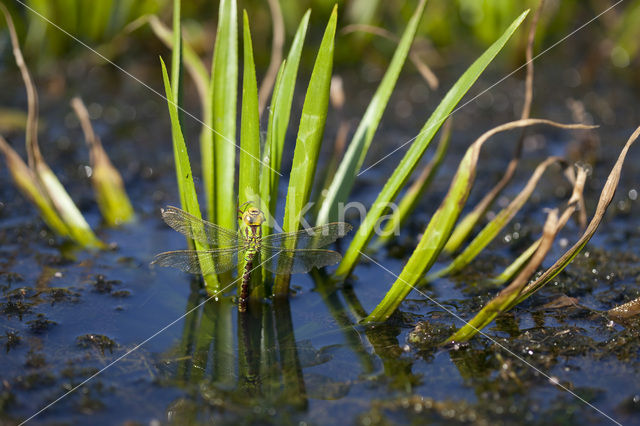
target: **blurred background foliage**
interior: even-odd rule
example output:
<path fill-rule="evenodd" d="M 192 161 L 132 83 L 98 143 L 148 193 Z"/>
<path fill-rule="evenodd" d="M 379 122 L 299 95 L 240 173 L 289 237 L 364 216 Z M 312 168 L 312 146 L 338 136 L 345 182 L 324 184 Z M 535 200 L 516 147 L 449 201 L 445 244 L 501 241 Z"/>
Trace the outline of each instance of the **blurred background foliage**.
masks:
<path fill-rule="evenodd" d="M 42 66 L 57 58 L 88 54 L 87 50 L 33 12 L 37 12 L 74 36 L 111 58 L 129 53 L 148 52 L 153 61 L 162 47 L 146 24 L 145 15 L 156 14 L 166 23 L 170 22 L 172 2 L 165 0 L 17 0 L 7 2 L 16 20 L 20 38 L 24 40 L 25 52 L 30 63 L 38 63 L 41 71 L 47 69 Z M 428 65 L 435 68 L 451 63 L 450 52 L 461 54 L 486 48 L 519 12 L 527 8 L 535 8 L 539 0 L 430 0 L 413 47 Z M 370 25 L 386 29 L 395 35 L 400 34 L 416 6 L 416 1 L 345 0 L 337 2 L 340 9 L 335 61 L 338 68 L 357 64 L 386 63 L 396 44 L 381 37 L 358 31 L 347 33 L 339 30 L 354 24 Z M 640 0 L 625 0 L 588 26 L 594 44 L 584 45 L 591 68 L 606 61 L 618 68 L 626 68 L 637 62 L 640 39 Z M 616 3 L 612 0 L 546 0 L 537 36 L 536 52 L 551 45 Z M 217 16 L 217 2 L 206 0 L 191 0 L 182 4 L 183 28 L 186 38 L 202 56 L 211 51 Z M 291 40 L 300 19 L 307 9 L 311 7 L 310 42 L 319 42 L 325 19 L 336 2 L 332 0 L 280 0 L 287 40 Z M 266 0 L 241 0 L 237 10 L 247 9 L 252 23 L 258 72 L 267 67 L 271 48 L 271 14 Z M 512 50 L 506 57 L 513 63 L 521 62 L 524 40 L 507 48 Z M 303 66 L 311 66 L 313 58 L 303 58 Z M 1 42 L 6 55 L 7 40 Z"/>

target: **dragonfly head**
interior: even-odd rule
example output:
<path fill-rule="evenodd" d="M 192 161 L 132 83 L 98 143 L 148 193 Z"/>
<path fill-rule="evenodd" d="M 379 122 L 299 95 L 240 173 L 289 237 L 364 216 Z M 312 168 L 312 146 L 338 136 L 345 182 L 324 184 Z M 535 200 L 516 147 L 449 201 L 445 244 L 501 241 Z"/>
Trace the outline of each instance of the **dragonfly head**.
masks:
<path fill-rule="evenodd" d="M 242 215 L 242 219 L 243 223 L 247 226 L 259 226 L 264 222 L 265 218 L 263 213 L 258 209 L 254 207 L 249 207 Z"/>

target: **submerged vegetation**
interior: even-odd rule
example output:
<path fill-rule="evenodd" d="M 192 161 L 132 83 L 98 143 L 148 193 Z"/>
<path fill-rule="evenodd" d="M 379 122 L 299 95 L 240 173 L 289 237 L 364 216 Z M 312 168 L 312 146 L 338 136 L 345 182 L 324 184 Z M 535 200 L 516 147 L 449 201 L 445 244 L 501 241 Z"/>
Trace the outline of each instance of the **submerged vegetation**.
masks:
<path fill-rule="evenodd" d="M 380 413 L 403 411 L 410 420 L 422 409 L 434 416 L 468 422 L 494 420 L 483 408 L 411 393 L 427 379 L 414 374 L 407 351 L 431 364 L 437 351 L 447 351 L 458 375 L 470 383 L 481 377 L 491 382 L 474 388 L 480 402 L 497 382 L 509 383 L 495 391 L 496 398 L 523 392 L 535 380 L 502 358 L 500 347 L 522 362 L 533 347 L 560 353 L 539 355 L 546 380 L 582 400 L 584 393 L 558 381 L 551 371 L 560 356 L 570 356 L 556 348 L 564 332 L 577 342 L 575 352 L 585 356 L 602 347 L 627 360 L 636 338 L 639 293 L 625 291 L 624 297 L 605 296 L 598 309 L 581 306 L 577 297 L 525 302 L 552 281 L 556 287 L 565 268 L 590 254 L 582 252 L 607 216 L 622 175 L 623 165 L 640 129 L 630 133 L 601 188 L 589 179 L 593 170 L 587 151 L 564 157 L 554 146 L 544 159 L 527 158 L 534 126 L 558 129 L 555 136 L 564 142 L 568 133 L 597 136 L 597 127 L 576 101 L 570 105 L 574 123 L 546 111 L 538 119 L 533 105 L 535 45 L 555 30 L 545 17 L 545 1 L 478 5 L 468 0 L 436 5 L 441 11 L 455 8 L 477 42 L 477 53 L 463 52 L 463 69 L 440 79 L 427 64 L 439 46 L 422 55 L 416 49 L 425 29 L 443 26 L 427 13 L 427 0 L 410 1 L 396 17 L 407 17 L 399 37 L 376 25 L 387 7 L 376 1 L 351 0 L 345 10 L 337 4 L 329 10 L 318 1 L 269 0 L 273 52 L 265 54 L 264 10 L 254 12 L 250 1 L 240 13 L 237 0 L 219 0 L 214 42 L 204 45 L 193 36 L 193 23 L 183 17 L 185 10 L 208 10 L 179 0 L 160 2 L 99 1 L 93 10 L 76 1 L 65 2 L 70 14 L 63 19 L 63 6 L 30 1 L 17 10 L 29 10 L 60 20 L 60 27 L 83 40 L 100 43 L 101 60 L 120 50 L 109 38 L 133 39 L 133 31 L 149 45 L 170 49 L 170 60 L 161 54 L 151 73 L 161 81 L 163 108 L 152 120 L 165 119 L 167 107 L 177 192 L 137 191 L 132 204 L 123 179 L 93 127 L 95 119 L 78 95 L 70 99 L 88 150 L 87 176 L 104 223 L 97 235 L 66 188 L 45 160 L 39 142 L 39 96 L 27 65 L 35 45 L 63 49 L 68 41 L 46 40 L 49 32 L 18 13 L 17 25 L 26 25 L 26 61 L 11 14 L 17 9 L 1 4 L 13 57 L 27 92 L 27 118 L 12 120 L 18 138 L 24 137 L 27 161 L 0 135 L 0 148 L 16 189 L 35 206 L 42 220 L 61 240 L 89 250 L 71 267 L 95 296 L 119 299 L 112 311 L 123 312 L 152 298 L 129 303 L 137 288 L 115 288 L 122 281 L 104 278 L 101 262 L 113 262 L 140 282 L 142 275 L 167 274 L 143 267 L 149 259 L 133 255 L 142 245 L 158 254 L 152 263 L 196 274 L 184 314 L 142 342 L 126 345 L 98 326 L 72 338 L 75 348 L 105 361 L 97 371 L 68 373 L 74 380 L 46 399 L 55 404 L 183 318 L 183 332 L 152 362 L 140 355 L 154 383 L 197 389 L 195 399 L 233 414 L 225 420 L 274 421 L 259 410 L 243 414 L 246 405 L 308 409 L 309 399 L 344 399 L 352 384 L 370 384 L 384 377 L 386 392 L 409 395 L 368 404 L 362 423 L 384 418 Z M 66 279 L 57 267 L 74 258 L 61 248 L 33 286 L 11 288 L 23 280 L 9 272 L 13 259 L 0 264 L 1 314 L 27 325 L 28 339 L 9 327 L 2 336 L 7 353 L 30 346 L 26 368 L 43 372 L 48 362 L 31 338 L 40 339 L 64 326 L 58 318 L 37 311 L 46 303 L 77 303 L 84 290 L 49 286 L 57 279 Z M 508 54 L 511 61 L 524 55 L 526 69 L 517 117 L 489 129 L 481 120 L 458 124 L 457 112 L 493 87 L 466 101 L 475 85 L 499 56 Z M 376 145 L 389 128 L 383 124 L 396 97 L 403 97 L 403 70 L 408 59 L 431 89 L 451 86 L 439 99 L 429 98 L 433 108 L 415 127 L 415 137 L 382 148 Z M 363 96 L 344 96 L 340 75 L 345 49 L 361 54 L 372 33 L 392 41 L 393 53 L 379 53 L 358 125 L 345 117 L 363 104 Z M 166 207 L 160 213 L 166 224 L 186 237 L 186 248 L 172 250 L 123 237 L 136 226 L 117 228 L 147 215 L 157 222 L 159 205 L 170 204 L 175 193 L 180 207 Z M 294 330 L 291 296 L 306 292 L 290 275 L 307 272 L 333 326 L 307 321 L 311 330 Z M 326 364 L 338 349 L 326 339 L 330 332 L 341 336 L 341 345 L 356 357 L 361 377 L 317 383 L 302 368 Z M 629 64 L 637 51 L 629 26 L 638 21 L 638 13 L 627 13 L 606 25 L 616 29 L 608 47 L 612 62 Z M 507 250 L 496 249 L 499 240 L 514 219 L 529 214 L 527 237 Z M 583 335 L 578 325 L 560 330 L 566 319 L 595 322 L 610 342 Z M 167 417 L 195 423 L 186 398 L 167 408 Z M 496 170 L 498 162 L 486 157 L 494 139 L 503 145 L 509 163 Z M 27 390 L 55 381 L 50 374 L 20 379 Z M 541 202 L 535 198 L 540 187 L 556 185 L 555 198 Z M 318 349 L 294 336 L 319 333 L 324 346 Z M 158 154 L 168 151 L 169 137 L 154 141 Z M 236 286 L 238 316 L 225 293 Z M 83 411 L 101 410 L 87 392 Z M 164 287 L 165 309 L 179 299 Z M 532 319 L 516 320 L 513 312 L 530 309 Z M 292 22 L 292 11 L 311 3 L 321 12 L 300 9 Z M 548 327 L 539 312 L 555 311 Z M 432 141 L 438 141 L 430 160 L 424 161 Z M 439 43 L 452 35 L 449 29 L 434 38 Z M 193 101 L 200 106 L 199 116 L 188 110 Z M 401 329 L 406 329 L 406 345 L 397 339 Z M 489 339 L 466 343 L 479 333 Z M 438 289 L 454 288 L 439 300 Z M 383 156 L 367 164 L 374 150 Z M 0 414 L 6 400 L 0 387 Z M 491 25 L 474 23 L 486 15 Z M 157 223 L 151 234 L 166 232 Z M 461 148 L 454 141 L 474 140 Z M 582 234 L 570 245 L 570 233 Z M 313 306 L 307 297 L 298 306 Z M 149 205 L 137 199 L 143 193 Z"/>

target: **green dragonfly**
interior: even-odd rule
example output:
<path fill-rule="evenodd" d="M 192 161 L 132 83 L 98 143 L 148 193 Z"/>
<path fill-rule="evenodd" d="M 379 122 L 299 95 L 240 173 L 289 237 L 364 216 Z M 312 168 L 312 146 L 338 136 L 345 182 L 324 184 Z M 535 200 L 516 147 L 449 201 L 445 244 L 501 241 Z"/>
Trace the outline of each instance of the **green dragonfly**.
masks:
<path fill-rule="evenodd" d="M 334 242 L 348 233 L 353 228 L 348 223 L 338 222 L 310 228 L 296 232 L 262 235 L 262 225 L 266 218 L 258 208 L 250 207 L 240 214 L 243 226 L 237 233 L 205 220 L 200 219 L 178 208 L 170 206 L 162 211 L 162 217 L 170 227 L 190 238 L 208 246 L 209 250 L 181 250 L 159 253 L 151 263 L 160 266 L 174 267 L 188 273 L 197 274 L 219 274 L 233 269 L 238 264 L 238 260 L 244 258 L 245 263 L 239 300 L 239 311 L 245 312 L 248 295 L 248 286 L 254 263 L 259 255 L 262 263 L 268 270 L 277 274 L 304 273 L 315 267 L 319 268 L 335 264 L 341 260 L 341 256 L 338 252 L 321 248 Z M 210 257 L 211 261 L 200 262 L 204 255 Z"/>

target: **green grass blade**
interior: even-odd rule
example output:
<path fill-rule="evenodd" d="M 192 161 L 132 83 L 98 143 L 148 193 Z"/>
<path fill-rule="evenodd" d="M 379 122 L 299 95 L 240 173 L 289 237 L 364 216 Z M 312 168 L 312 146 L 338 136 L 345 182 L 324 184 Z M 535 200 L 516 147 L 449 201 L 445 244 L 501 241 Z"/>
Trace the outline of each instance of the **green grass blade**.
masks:
<path fill-rule="evenodd" d="M 132 16 L 134 12 L 138 12 L 135 9 L 137 2 L 136 0 L 119 0 L 112 11 L 112 17 L 111 21 L 110 30 L 111 34 L 117 33 L 120 29 L 124 28 L 130 19 L 134 19 L 139 16 Z"/>
<path fill-rule="evenodd" d="M 90 162 L 92 170 L 91 179 L 98 205 L 105 221 L 110 226 L 117 226 L 132 221 L 135 216 L 133 208 L 127 195 L 121 175 L 111 162 L 104 148 L 100 139 L 95 133 L 91 124 L 89 114 L 81 98 L 75 96 L 70 102 L 80 122 L 90 154 Z"/>
<path fill-rule="evenodd" d="M 268 167 L 263 167 L 261 179 L 266 179 L 265 184 L 269 184 L 268 190 L 262 191 L 262 201 L 267 207 L 271 218 L 275 217 L 275 212 L 278 196 L 278 190 L 282 156 L 284 148 L 285 138 L 289 123 L 291 109 L 301 55 L 304 44 L 311 11 L 307 11 L 300 22 L 287 57 L 281 66 L 272 97 L 267 131 Z"/>
<path fill-rule="evenodd" d="M 243 14 L 244 34 L 244 59 L 241 126 L 241 145 L 239 169 L 239 204 L 241 205 L 247 202 L 257 202 L 259 197 L 260 159 L 260 137 L 257 84 L 251 37 L 248 18 L 246 9 Z"/>
<path fill-rule="evenodd" d="M 566 125 L 540 119 L 530 119 L 510 122 L 494 128 L 486 132 L 468 148 L 458 168 L 445 198 L 427 226 L 419 243 L 392 287 L 381 302 L 366 319 L 367 322 L 379 322 L 388 318 L 420 280 L 425 272 L 432 266 L 451 233 L 453 227 L 463 208 L 474 181 L 479 152 L 484 143 L 492 136 L 500 132 L 536 124 L 546 124 L 563 128 L 585 128 L 581 125 Z"/>
<path fill-rule="evenodd" d="M 113 5 L 113 0 L 95 0 L 90 3 L 90 8 L 89 10 L 90 16 L 81 17 L 81 19 L 86 19 L 90 26 L 87 29 L 87 35 L 93 40 L 98 40 L 106 37 L 112 15 Z M 89 2 L 84 2 L 87 6 Z"/>
<path fill-rule="evenodd" d="M 173 98 L 178 105 L 182 105 L 182 47 L 181 24 L 181 0 L 173 0 L 173 17 L 172 50 L 171 73 L 171 82 L 173 94 Z M 182 112 L 178 110 L 178 116 L 182 122 Z"/>
<path fill-rule="evenodd" d="M 208 94 L 209 80 L 209 74 L 200 58 L 189 44 L 183 38 L 181 46 L 181 50 L 185 67 L 195 85 L 200 98 L 203 111 L 203 117 L 208 116 L 207 106 L 210 102 Z M 173 31 L 168 28 L 160 21 L 156 15 L 152 15 L 148 17 L 148 22 L 153 32 L 168 48 L 173 49 L 174 43 Z"/>
<path fill-rule="evenodd" d="M 324 224 L 337 219 L 339 203 L 346 203 L 357 175 L 363 163 L 380 121 L 408 54 L 424 11 L 426 0 L 421 0 L 409 22 L 394 54 L 390 64 L 365 113 L 340 164 L 333 180 L 328 189 L 317 216 L 317 224 Z"/>
<path fill-rule="evenodd" d="M 436 175 L 447 151 L 450 139 L 451 120 L 448 120 L 443 127 L 443 132 L 440 138 L 436 152 L 431 160 L 425 167 L 415 181 L 409 188 L 400 202 L 397 209 L 385 225 L 377 240 L 371 245 L 372 249 L 376 250 L 381 247 L 392 239 L 400 229 L 406 220 L 414 210 Z"/>
<path fill-rule="evenodd" d="M 451 254 L 457 251 L 458 249 L 467 239 L 476 225 L 485 215 L 490 206 L 508 184 L 516 172 L 522 154 L 522 150 L 526 129 L 523 129 L 517 143 L 514 154 L 505 171 L 501 179 L 481 200 L 474 208 L 474 209 L 462 218 L 456 227 L 444 248 L 445 252 Z M 533 51 L 536 30 L 543 2 L 540 2 L 532 18 L 528 36 L 528 40 L 526 50 L 526 72 L 524 101 L 520 118 L 525 119 L 530 118 L 530 113 L 533 96 L 533 76 L 534 72 Z"/>
<path fill-rule="evenodd" d="M 164 61 L 160 57 L 161 63 L 165 90 L 171 121 L 174 156 L 177 179 L 179 192 L 181 196 L 182 209 L 195 216 L 201 218 L 201 214 L 196 192 L 186 145 L 178 117 L 178 106 L 173 97 L 174 92 L 172 88 Z M 216 275 L 208 275 L 204 277 L 206 291 L 210 293 L 217 291 L 219 287 L 218 281 Z M 208 268 L 212 260 L 210 256 L 204 254 L 200 254 L 199 259 L 202 269 Z M 210 248 L 199 241 L 194 241 L 194 247 L 198 250 L 206 250 Z"/>
<path fill-rule="evenodd" d="M 520 279 L 525 274 L 526 268 L 522 271 L 514 281 L 491 301 L 468 323 L 448 338 L 446 342 L 467 340 L 474 336 L 477 332 L 490 323 L 497 315 L 510 309 L 528 298 L 559 274 L 581 251 L 597 230 L 616 191 L 624 162 L 629 149 L 640 135 L 640 127 L 638 127 L 626 142 L 604 185 L 593 217 L 579 240 L 568 250 L 550 267 L 545 272 L 532 282 L 527 282 L 528 275 Z M 564 213 L 572 214 L 580 203 L 574 186 L 574 194 L 570 203 L 573 201 L 573 210 L 569 210 Z M 584 185 L 586 174 L 585 169 L 579 169 L 579 174 L 575 186 Z M 530 263 L 534 265 L 541 247 L 536 253 Z M 543 247 L 545 243 L 545 235 L 540 245 Z"/>
<path fill-rule="evenodd" d="M 210 95 L 210 80 L 208 72 L 201 60 L 190 45 L 180 38 L 175 37 L 175 32 L 168 29 L 155 15 L 149 16 L 149 24 L 156 35 L 163 43 L 174 51 L 174 46 L 178 45 L 186 68 L 195 84 L 201 103 L 203 122 L 200 138 L 200 143 L 202 170 L 206 197 L 208 206 L 213 206 L 208 201 L 213 199 L 213 175 L 214 171 L 213 162 L 213 139 L 211 109 L 212 98 Z M 208 219 L 212 219 L 210 211 Z M 181 44 L 176 42 L 181 40 Z"/>
<path fill-rule="evenodd" d="M 236 0 L 220 0 L 219 15 L 211 75 L 212 93 L 212 117 L 214 160 L 214 176 L 205 176 L 205 180 L 213 178 L 213 182 L 215 186 L 215 210 L 214 217 L 217 224 L 231 230 L 235 229 L 237 221 L 236 200 L 234 194 L 236 143 L 236 117 L 238 70 L 238 38 L 237 9 Z M 214 206 L 209 204 L 208 208 L 209 214 L 213 214 Z M 213 194 L 209 194 L 208 203 L 214 203 Z"/>
<path fill-rule="evenodd" d="M 86 248 L 104 248 L 105 244 L 99 240 L 63 186 L 53 172 L 43 160 L 39 160 L 36 164 L 35 173 L 44 191 L 52 202 L 59 215 L 66 225 L 74 241 Z"/>
<path fill-rule="evenodd" d="M 628 150 L 640 135 L 640 127 L 638 127 L 626 142 L 604 185 L 593 217 L 579 240 L 559 259 L 549 268 L 535 281 L 527 285 L 515 303 L 516 304 L 520 303 L 531 295 L 560 273 L 579 253 L 589 241 L 596 231 L 601 222 L 608 207 L 612 200 L 618 185 L 621 172 Z"/>
<path fill-rule="evenodd" d="M 334 42 L 337 19 L 337 6 L 335 6 L 328 23 L 320 46 L 306 93 L 297 136 L 285 208 L 283 227 L 283 232 L 293 232 L 298 230 L 304 217 L 314 180 L 328 109 L 330 84 L 333 65 Z M 281 296 L 288 296 L 288 277 L 279 276 L 275 284 L 275 294 Z"/>
<path fill-rule="evenodd" d="M 58 9 L 58 13 L 63 10 L 64 22 L 65 23 L 55 22 L 67 31 L 72 34 L 78 34 L 78 26 L 79 24 L 78 15 L 80 11 L 80 5 L 78 4 L 78 0 L 59 0 L 57 3 Z"/>
<path fill-rule="evenodd" d="M 21 73 L 27 91 L 28 109 L 27 124 L 25 142 L 29 160 L 29 167 L 38 181 L 38 186 L 42 194 L 46 196 L 67 228 L 72 239 L 82 246 L 89 248 L 103 248 L 104 244 L 97 238 L 79 210 L 63 186 L 45 161 L 41 153 L 38 142 L 38 120 L 39 112 L 37 92 L 22 54 L 12 18 L 4 4 L 0 3 L 0 9 L 5 17 L 9 31 L 15 61 Z"/>
<path fill-rule="evenodd" d="M 271 234 L 271 229 L 276 226 L 275 213 L 278 192 L 277 184 L 279 176 L 275 167 L 272 152 L 278 152 L 277 143 L 273 129 L 277 122 L 274 105 L 276 100 L 275 94 L 280 92 L 280 88 L 282 81 L 287 61 L 285 58 L 278 71 L 275 82 L 273 95 L 269 109 L 268 124 L 268 128 L 264 150 L 262 154 L 262 165 L 260 177 L 260 208 L 265 214 L 265 221 L 262 227 L 262 232 L 263 236 L 267 236 Z M 266 264 L 262 266 L 262 275 L 263 283 L 270 273 L 266 268 Z M 283 133 L 282 146 L 284 143 L 284 135 Z M 276 183 L 274 186 L 274 179 Z"/>
<path fill-rule="evenodd" d="M 50 201 L 42 191 L 38 182 L 31 169 L 27 165 L 6 141 L 1 135 L 0 138 L 0 151 L 5 157 L 7 167 L 17 187 L 27 198 L 33 202 L 38 209 L 43 220 L 56 234 L 63 237 L 72 238 L 69 230 L 61 219 Z"/>
<path fill-rule="evenodd" d="M 525 18 L 529 11 L 525 11 L 514 21 L 498 40 L 491 45 L 465 72 L 450 90 L 430 117 L 392 175 L 387 182 L 373 204 L 346 252 L 335 274 L 336 278 L 344 278 L 352 271 L 366 246 L 371 238 L 380 218 L 386 212 L 388 204 L 393 201 L 412 173 L 430 142 L 440 127 L 460 100 L 488 65 L 500 51 Z"/>
<path fill-rule="evenodd" d="M 542 262 L 550 249 L 556 234 L 557 210 L 555 209 L 549 213 L 548 218 L 545 224 L 540 246 L 527 265 L 510 285 L 499 293 L 497 296 L 485 305 L 481 311 L 455 333 L 446 340 L 446 342 L 459 342 L 468 340 L 481 330 L 500 314 L 509 308 L 517 298 L 526 282 L 539 266 Z"/>
<path fill-rule="evenodd" d="M 473 319 L 448 338 L 445 342 L 468 340 L 497 317 L 501 313 L 515 306 L 517 299 L 528 286 L 527 284 L 533 274 L 537 271 L 550 249 L 558 233 L 566 224 L 571 216 L 580 208 L 583 198 L 583 191 L 588 171 L 584 168 L 578 168 L 577 177 L 574 181 L 573 193 L 567 206 L 558 221 L 557 209 L 550 210 L 543 230 L 543 234 L 536 245 L 536 249 L 530 260 L 521 270 L 511 283 L 484 307 Z"/>
<path fill-rule="evenodd" d="M 30 19 L 28 27 L 25 42 L 25 51 L 31 56 L 43 51 L 49 23 L 42 19 Z M 49 19 L 54 19 L 53 12 L 53 4 L 48 0 L 29 0 L 27 3 L 29 8 L 33 9 L 39 14 Z"/>
<path fill-rule="evenodd" d="M 488 281 L 493 285 L 498 286 L 502 285 L 511 280 L 515 277 L 518 272 L 520 272 L 526 263 L 531 258 L 538 248 L 542 239 L 538 239 L 529 246 L 523 253 L 518 256 L 518 258 L 505 268 L 502 273 Z"/>
<path fill-rule="evenodd" d="M 274 91 L 269 110 L 268 123 L 268 128 L 262 156 L 262 160 L 260 178 L 260 196 L 261 210 L 265 212 L 266 218 L 263 228 L 263 235 L 267 236 L 270 232 L 270 228 L 274 226 L 275 209 L 277 198 L 277 188 L 273 189 L 273 180 L 277 180 L 279 176 L 276 172 L 274 154 L 278 152 L 277 142 L 275 136 L 276 116 L 275 107 L 276 95 L 280 90 L 287 61 L 285 58 L 279 69 L 275 80 Z M 284 137 L 282 141 L 284 144 Z"/>
<path fill-rule="evenodd" d="M 258 92 L 251 36 L 247 11 L 243 10 L 243 54 L 244 52 L 241 124 L 241 150 L 239 156 L 239 204 L 242 205 L 247 202 L 253 203 L 255 207 L 259 207 L 260 177 L 260 126 Z M 250 293 L 255 289 L 261 289 L 263 286 L 258 286 L 260 273 L 252 274 Z M 243 259 L 239 264 L 239 274 L 243 271 L 245 263 Z M 242 283 L 238 282 L 238 295 Z"/>
<path fill-rule="evenodd" d="M 546 169 L 552 164 L 559 162 L 565 162 L 559 157 L 549 157 L 538 166 L 526 184 L 514 199 L 491 220 L 478 234 L 461 253 L 457 256 L 445 267 L 428 275 L 425 281 L 430 282 L 440 277 L 458 272 L 472 261 L 498 234 L 519 211 L 529 198 Z"/>

